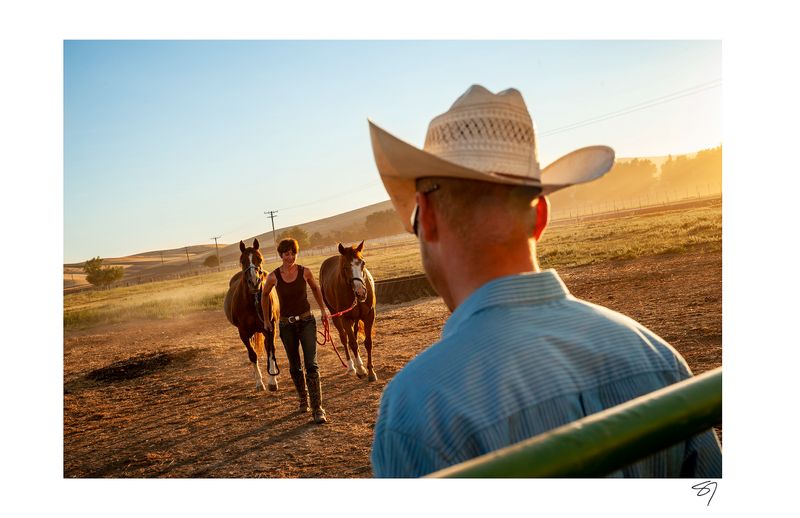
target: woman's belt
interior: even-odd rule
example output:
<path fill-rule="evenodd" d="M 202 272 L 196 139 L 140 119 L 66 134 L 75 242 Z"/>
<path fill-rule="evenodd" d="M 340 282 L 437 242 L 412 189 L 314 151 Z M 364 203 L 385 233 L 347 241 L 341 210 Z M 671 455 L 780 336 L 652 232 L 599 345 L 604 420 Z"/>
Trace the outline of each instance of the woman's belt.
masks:
<path fill-rule="evenodd" d="M 283 323 L 295 323 L 302 319 L 306 317 L 311 316 L 311 311 L 310 310 L 306 312 L 301 314 L 301 315 L 285 317 L 280 317 L 280 322 Z"/>

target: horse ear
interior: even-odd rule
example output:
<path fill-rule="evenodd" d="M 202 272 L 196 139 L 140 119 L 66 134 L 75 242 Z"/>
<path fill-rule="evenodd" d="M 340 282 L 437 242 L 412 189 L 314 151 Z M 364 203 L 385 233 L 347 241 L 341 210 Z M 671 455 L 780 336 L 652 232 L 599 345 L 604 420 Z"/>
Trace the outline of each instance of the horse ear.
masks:
<path fill-rule="evenodd" d="M 363 239 L 356 249 L 356 251 L 361 252 L 363 250 L 364 246 L 364 242 Z"/>
<path fill-rule="evenodd" d="M 344 255 L 345 253 L 343 245 L 340 242 L 338 245 L 338 250 L 340 254 Z"/>
<path fill-rule="evenodd" d="M 254 238 L 253 246 L 254 250 L 258 250 L 259 248 L 259 243 L 257 237 L 255 240 Z"/>
<path fill-rule="evenodd" d="M 244 253 L 246 248 L 245 244 L 240 239 L 240 245 L 239 247 L 241 252 Z"/>

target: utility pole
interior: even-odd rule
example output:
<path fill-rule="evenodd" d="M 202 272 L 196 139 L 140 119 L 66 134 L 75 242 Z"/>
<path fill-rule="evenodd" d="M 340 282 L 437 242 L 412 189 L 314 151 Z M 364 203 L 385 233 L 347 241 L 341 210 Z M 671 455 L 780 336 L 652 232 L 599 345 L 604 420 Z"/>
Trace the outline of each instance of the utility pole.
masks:
<path fill-rule="evenodd" d="M 278 211 L 276 210 L 269 210 L 271 211 L 266 211 L 263 213 L 269 215 L 270 219 L 271 219 L 273 238 L 274 243 L 277 243 L 275 235 L 274 219 L 275 215 Z"/>
<path fill-rule="evenodd" d="M 188 247 L 185 247 L 185 250 L 187 258 L 187 264 L 191 265 L 188 252 Z"/>
<path fill-rule="evenodd" d="M 216 256 L 218 260 L 218 271 L 221 271 L 221 265 L 219 256 L 217 240 L 222 237 L 220 236 L 215 236 L 217 237 L 213 237 L 209 238 L 215 241 L 216 252 Z"/>
<path fill-rule="evenodd" d="M 161 251 L 160 253 L 161 259 L 162 266 L 164 264 L 163 251 Z"/>

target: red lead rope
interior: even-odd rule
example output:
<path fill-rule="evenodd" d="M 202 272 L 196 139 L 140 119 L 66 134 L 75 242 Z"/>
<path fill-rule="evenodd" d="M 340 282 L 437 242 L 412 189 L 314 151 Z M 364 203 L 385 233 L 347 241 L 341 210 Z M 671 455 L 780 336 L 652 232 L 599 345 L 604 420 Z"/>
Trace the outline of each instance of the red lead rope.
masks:
<path fill-rule="evenodd" d="M 343 367 L 347 369 L 347 365 L 344 362 L 339 354 L 331 335 L 329 322 L 331 318 L 340 316 L 352 310 L 357 304 L 357 299 L 354 298 L 354 301 L 350 308 L 340 312 L 330 315 L 328 319 L 323 319 L 323 330 L 318 330 L 318 334 L 322 336 L 322 343 L 317 339 L 317 345 L 323 346 L 327 343 L 330 343 L 333 349 L 340 361 Z"/>

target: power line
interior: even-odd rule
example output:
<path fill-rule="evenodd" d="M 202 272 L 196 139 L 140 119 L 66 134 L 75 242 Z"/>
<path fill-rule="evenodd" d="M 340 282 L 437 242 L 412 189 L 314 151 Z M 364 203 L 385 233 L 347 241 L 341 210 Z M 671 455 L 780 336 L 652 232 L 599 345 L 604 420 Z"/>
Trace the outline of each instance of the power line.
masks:
<path fill-rule="evenodd" d="M 716 79 L 664 95 L 597 116 L 561 126 L 540 134 L 540 137 L 550 136 L 604 121 L 677 100 L 721 86 L 721 79 Z M 347 194 L 368 189 L 380 184 L 379 180 L 361 186 L 297 205 L 289 206 L 276 210 L 267 211 L 263 213 L 270 216 L 274 241 L 276 241 L 274 222 L 275 215 L 280 211 L 287 211 L 312 205 L 340 197 Z M 237 230 L 248 224 L 252 219 L 236 228 Z M 216 239 L 220 237 L 214 238 L 216 245 Z"/>
<path fill-rule="evenodd" d="M 357 188 L 353 188 L 325 197 L 305 203 L 289 207 L 285 207 L 279 210 L 287 211 L 293 209 L 300 208 L 316 204 L 323 201 L 327 201 L 333 199 L 338 198 L 346 194 L 357 192 L 382 184 L 381 180 L 369 183 Z"/>
<path fill-rule="evenodd" d="M 217 240 L 223 236 L 215 236 L 217 237 L 213 237 L 209 238 L 215 241 L 216 252 L 216 256 L 218 261 L 218 271 L 221 271 L 221 266 L 218 247 Z"/>
<path fill-rule="evenodd" d="M 558 127 L 546 132 L 542 132 L 541 136 L 549 136 L 579 128 L 614 118 L 625 115 L 651 107 L 670 102 L 721 86 L 721 80 L 718 79 L 713 81 L 697 85 L 662 96 L 638 103 L 618 110 L 566 125 Z"/>
<path fill-rule="evenodd" d="M 268 214 L 270 218 L 272 226 L 273 239 L 274 243 L 277 243 L 275 235 L 275 229 L 274 222 L 275 214 L 279 211 L 275 210 L 268 210 L 270 211 L 265 211 L 264 214 Z"/>
<path fill-rule="evenodd" d="M 380 180 L 371 182 L 355 188 L 350 189 L 321 198 L 300 204 L 281 208 L 271 212 L 276 213 L 280 211 L 288 211 L 313 205 L 325 201 L 342 197 L 343 195 L 355 192 L 359 192 L 383 184 Z M 249 225 L 261 216 L 257 216 L 248 220 L 229 231 L 222 235 L 235 234 L 241 229 Z M 264 214 L 268 214 L 270 212 L 265 210 Z M 275 231 L 273 221 L 273 235 Z"/>

